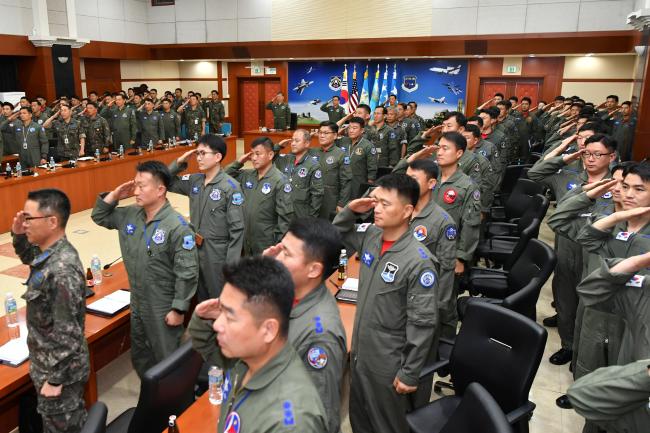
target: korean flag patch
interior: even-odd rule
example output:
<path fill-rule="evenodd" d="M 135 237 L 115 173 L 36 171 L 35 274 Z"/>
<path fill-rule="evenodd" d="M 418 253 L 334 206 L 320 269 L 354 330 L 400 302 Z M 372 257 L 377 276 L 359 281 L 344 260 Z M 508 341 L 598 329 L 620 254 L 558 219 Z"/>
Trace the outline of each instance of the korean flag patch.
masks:
<path fill-rule="evenodd" d="M 423 272 L 420 276 L 419 280 L 421 285 L 425 288 L 429 288 L 433 286 L 434 285 L 436 280 L 435 275 L 432 271 L 428 270 Z"/>
<path fill-rule="evenodd" d="M 637 274 L 632 277 L 628 282 L 626 282 L 625 286 L 634 287 L 642 287 L 645 277 L 646 276 L 639 275 Z"/>
<path fill-rule="evenodd" d="M 622 231 L 624 232 L 620 232 L 616 235 L 615 239 L 627 242 L 632 233 L 630 232 Z"/>
<path fill-rule="evenodd" d="M 195 245 L 194 235 L 188 235 L 183 237 L 183 241 L 182 248 L 183 248 L 189 251 L 193 249 Z"/>
<path fill-rule="evenodd" d="M 154 243 L 159 245 L 165 242 L 165 231 L 161 229 L 157 229 L 154 234 L 152 238 L 152 239 Z"/>
<path fill-rule="evenodd" d="M 209 196 L 211 200 L 216 201 L 222 200 L 221 199 L 222 195 L 221 194 L 221 190 L 219 189 L 213 189 L 210 194 Z"/>
<path fill-rule="evenodd" d="M 309 349 L 307 356 L 307 360 L 310 366 L 315 369 L 320 369 L 324 368 L 327 364 L 328 358 L 327 354 L 323 348 L 316 346 L 314 346 Z"/>

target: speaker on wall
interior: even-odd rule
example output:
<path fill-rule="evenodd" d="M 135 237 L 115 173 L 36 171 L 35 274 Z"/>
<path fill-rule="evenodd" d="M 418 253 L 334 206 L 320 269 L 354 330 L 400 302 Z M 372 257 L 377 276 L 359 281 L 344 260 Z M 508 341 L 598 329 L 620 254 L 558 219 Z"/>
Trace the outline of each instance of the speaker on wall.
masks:
<path fill-rule="evenodd" d="M 56 92 L 57 97 L 65 95 L 70 96 L 75 94 L 75 89 L 73 68 L 72 61 L 72 48 L 68 45 L 58 45 L 56 44 L 52 46 L 52 56 L 53 68 Z"/>

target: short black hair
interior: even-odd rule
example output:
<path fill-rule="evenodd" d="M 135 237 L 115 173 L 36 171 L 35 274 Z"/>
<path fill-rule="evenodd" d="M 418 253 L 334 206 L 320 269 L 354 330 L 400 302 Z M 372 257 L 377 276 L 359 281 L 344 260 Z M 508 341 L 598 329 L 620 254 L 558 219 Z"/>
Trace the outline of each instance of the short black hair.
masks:
<path fill-rule="evenodd" d="M 620 104 L 622 107 L 622 105 L 626 105 L 630 106 L 632 105 L 631 101 L 625 101 Z"/>
<path fill-rule="evenodd" d="M 182 93 L 182 89 L 180 88 L 176 88 L 175 91 L 181 91 Z"/>
<path fill-rule="evenodd" d="M 392 97 L 397 98 L 397 96 L 396 95 L 391 93 L 388 98 Z"/>
<path fill-rule="evenodd" d="M 381 109 L 383 115 L 387 115 L 388 111 L 388 110 L 385 106 L 381 105 L 382 106 L 378 106 L 375 108 L 375 112 L 377 109 Z"/>
<path fill-rule="evenodd" d="M 554 98 L 554 101 L 563 101 L 567 98 L 563 97 L 565 96 L 559 95 Z"/>
<path fill-rule="evenodd" d="M 218 94 L 220 93 L 216 90 L 212 90 L 211 93 L 215 93 Z"/>
<path fill-rule="evenodd" d="M 396 105 L 400 106 L 404 109 L 405 109 L 409 106 L 407 104 L 403 102 L 400 102 Z"/>
<path fill-rule="evenodd" d="M 464 127 L 465 127 L 467 123 L 467 119 L 465 115 L 463 113 L 456 111 L 451 111 L 453 112 L 448 112 L 444 117 L 444 121 L 448 120 L 453 117 L 454 117 L 459 126 Z"/>
<path fill-rule="evenodd" d="M 144 98 L 144 100 L 145 104 L 147 102 L 151 102 L 153 105 L 153 100 L 151 98 L 148 97 Z"/>
<path fill-rule="evenodd" d="M 337 123 L 329 121 L 324 121 L 319 124 L 319 128 L 321 127 L 325 127 L 329 128 L 332 132 L 337 133 L 338 133 L 339 128 Z"/>
<path fill-rule="evenodd" d="M 253 149 L 258 146 L 262 146 L 268 150 L 274 151 L 274 145 L 272 141 L 269 137 L 257 137 L 251 144 L 251 149 Z"/>
<path fill-rule="evenodd" d="M 92 106 L 96 108 L 98 108 L 98 104 L 92 101 L 90 101 L 85 105 L 90 106 Z"/>
<path fill-rule="evenodd" d="M 433 159 L 427 158 L 425 159 L 418 159 L 413 161 L 408 164 L 408 168 L 417 171 L 422 171 L 427 175 L 427 179 L 437 179 L 439 172 L 438 166 Z"/>
<path fill-rule="evenodd" d="M 377 180 L 376 185 L 389 190 L 395 190 L 399 197 L 403 198 L 408 203 L 415 207 L 419 199 L 419 184 L 413 179 L 405 174 L 395 173 L 391 173 L 384 176 Z"/>
<path fill-rule="evenodd" d="M 467 117 L 467 122 L 476 121 L 480 127 L 483 127 L 484 123 L 482 118 L 479 116 L 472 116 L 468 118 Z"/>
<path fill-rule="evenodd" d="M 472 124 L 469 124 L 465 126 L 465 131 L 472 133 L 472 135 L 476 138 L 480 138 L 481 136 L 481 132 L 480 128 L 476 125 Z"/>
<path fill-rule="evenodd" d="M 30 101 L 30 103 L 34 103 L 40 106 L 42 106 L 41 102 L 37 99 L 34 99 Z"/>
<path fill-rule="evenodd" d="M 227 151 L 227 145 L 221 136 L 216 135 L 212 134 L 205 134 L 200 137 L 197 144 L 202 144 L 209 147 L 213 152 L 219 152 L 222 156 L 222 158 L 225 158 Z"/>
<path fill-rule="evenodd" d="M 162 183 L 168 191 L 170 186 L 171 180 L 171 174 L 169 170 L 166 165 L 159 161 L 153 160 L 141 162 L 136 166 L 136 171 L 140 173 L 149 173 L 155 178 Z"/>
<path fill-rule="evenodd" d="M 632 174 L 638 175 L 644 182 L 650 182 L 650 163 L 645 161 L 633 165 L 629 167 L 624 175 L 625 176 Z"/>
<path fill-rule="evenodd" d="M 369 105 L 365 104 L 360 104 L 356 107 L 365 110 L 368 115 L 371 113 L 371 109 Z"/>
<path fill-rule="evenodd" d="M 500 113 L 500 110 L 496 107 L 488 107 L 490 108 L 480 110 L 479 114 L 480 113 L 485 113 L 493 119 L 497 119 Z"/>
<path fill-rule="evenodd" d="M 621 170 L 623 171 L 622 176 L 623 174 L 623 177 L 629 172 L 630 168 L 638 164 L 636 161 L 624 161 L 614 165 L 611 169 L 611 174 L 613 175 L 616 171 Z"/>
<path fill-rule="evenodd" d="M 418 106 L 417 102 L 413 101 L 409 101 L 408 104 L 409 105 L 413 105 L 416 109 Z"/>
<path fill-rule="evenodd" d="M 25 110 L 31 114 L 33 113 L 31 106 L 27 105 L 29 106 L 24 106 L 19 109 L 21 110 Z"/>
<path fill-rule="evenodd" d="M 619 99 L 618 95 L 615 95 L 611 94 L 613 95 L 609 95 L 605 98 L 608 99 L 614 99 L 618 104 Z"/>
<path fill-rule="evenodd" d="M 91 91 L 87 94 L 89 95 L 93 95 L 93 94 L 97 96 L 98 96 L 98 93 L 94 90 Z"/>
<path fill-rule="evenodd" d="M 521 101 L 522 102 L 526 101 L 530 104 L 532 104 L 532 102 L 531 98 L 530 98 L 526 96 L 522 98 Z"/>
<path fill-rule="evenodd" d="M 323 266 L 323 271 L 322 280 L 328 278 L 336 269 L 342 244 L 342 239 L 339 231 L 328 221 L 324 219 L 311 217 L 294 219 L 289 226 L 287 232 L 299 239 L 303 242 L 303 251 L 310 260 L 320 262 Z"/>
<path fill-rule="evenodd" d="M 597 133 L 587 138 L 584 143 L 585 147 L 589 144 L 594 143 L 600 143 L 604 146 L 611 152 L 615 152 L 617 147 L 617 141 L 613 138 L 607 135 L 599 133 Z"/>
<path fill-rule="evenodd" d="M 158 93 L 157 89 L 153 88 L 152 88 L 148 90 L 150 91 L 148 92 L 154 92 Z"/>
<path fill-rule="evenodd" d="M 332 98 L 332 100 L 335 98 L 340 100 L 340 97 L 338 95 L 334 95 Z"/>
<path fill-rule="evenodd" d="M 589 122 L 588 120 L 588 122 L 584 124 L 579 128 L 577 132 L 589 131 L 593 131 L 595 133 L 602 133 L 603 129 L 599 122 Z"/>
<path fill-rule="evenodd" d="M 13 104 L 7 101 L 6 101 L 2 103 L 3 108 L 5 106 L 9 106 L 12 111 L 15 107 Z"/>
<path fill-rule="evenodd" d="M 494 97 L 497 97 L 498 96 L 502 98 L 503 100 L 504 98 L 504 97 L 503 93 L 498 92 L 494 94 Z"/>
<path fill-rule="evenodd" d="M 512 96 L 507 99 L 510 101 L 520 102 L 519 101 L 519 100 L 517 96 Z"/>
<path fill-rule="evenodd" d="M 453 143 L 457 150 L 465 151 L 467 146 L 467 142 L 465 138 L 461 133 L 454 131 L 449 131 L 442 134 L 441 139 L 443 138 Z"/>
<path fill-rule="evenodd" d="M 500 101 L 495 105 L 499 106 L 503 106 L 508 110 L 512 108 L 512 105 L 510 101 L 505 99 Z"/>
<path fill-rule="evenodd" d="M 295 293 L 294 283 L 288 270 L 278 261 L 272 258 L 263 256 L 242 257 L 238 262 L 224 264 L 223 269 L 224 281 L 232 286 L 245 295 L 247 299 L 245 304 L 252 310 L 254 316 L 261 321 L 270 317 L 275 317 L 280 322 L 280 335 L 285 338 L 288 334 L 290 315 L 293 305 Z"/>
<path fill-rule="evenodd" d="M 30 200 L 38 203 L 38 209 L 46 213 L 51 213 L 57 216 L 59 223 L 59 227 L 65 229 L 71 212 L 71 204 L 69 198 L 63 191 L 56 189 L 41 189 L 28 192 L 28 200 Z"/>
<path fill-rule="evenodd" d="M 365 127 L 365 122 L 363 118 L 355 116 L 356 117 L 352 117 L 349 121 L 349 123 L 355 123 L 359 125 L 360 125 L 361 129 Z"/>

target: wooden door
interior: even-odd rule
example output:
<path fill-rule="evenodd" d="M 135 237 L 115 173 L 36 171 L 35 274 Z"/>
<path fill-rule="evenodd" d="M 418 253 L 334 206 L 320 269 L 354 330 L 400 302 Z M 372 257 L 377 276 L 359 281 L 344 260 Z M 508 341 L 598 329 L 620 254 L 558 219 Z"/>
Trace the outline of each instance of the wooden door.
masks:
<path fill-rule="evenodd" d="M 264 91 L 263 102 L 264 108 L 267 103 L 274 98 L 281 89 L 280 80 L 264 80 Z M 274 124 L 273 114 L 271 110 L 265 110 L 264 119 L 265 126 L 268 128 L 273 128 Z"/>
<path fill-rule="evenodd" d="M 238 79 L 239 95 L 239 132 L 257 130 L 261 127 L 273 128 L 273 116 L 271 110 L 266 110 L 265 106 L 281 89 L 281 84 L 279 79 L 275 78 L 249 78 L 247 77 Z"/>
<path fill-rule="evenodd" d="M 539 100 L 540 88 L 540 81 L 533 82 L 517 81 L 515 84 L 515 92 L 514 94 L 518 97 L 520 102 L 523 97 L 529 97 L 531 100 L 531 108 L 536 106 Z"/>
<path fill-rule="evenodd" d="M 497 80 L 491 81 L 486 80 L 481 83 L 481 90 L 479 93 L 479 105 L 491 98 L 497 93 L 502 93 L 506 99 L 508 97 L 507 92 L 507 87 L 508 83 L 504 80 Z"/>

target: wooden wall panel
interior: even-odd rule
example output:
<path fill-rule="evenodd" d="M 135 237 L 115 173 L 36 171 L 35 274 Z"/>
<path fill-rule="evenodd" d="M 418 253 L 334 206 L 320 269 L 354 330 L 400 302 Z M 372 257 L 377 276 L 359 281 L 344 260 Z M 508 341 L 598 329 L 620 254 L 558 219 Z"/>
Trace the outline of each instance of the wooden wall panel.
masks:
<path fill-rule="evenodd" d="M 86 87 L 88 92 L 94 90 L 100 93 L 106 90 L 113 92 L 121 90 L 121 78 L 120 61 L 111 59 L 84 59 L 86 82 Z"/>
<path fill-rule="evenodd" d="M 479 102 L 480 82 L 481 78 L 492 78 L 501 77 L 503 65 L 503 59 L 499 58 L 485 58 L 481 59 L 473 59 L 469 60 L 467 89 L 466 112 L 468 114 L 473 113 L 478 105 L 484 101 Z"/>
<path fill-rule="evenodd" d="M 0 55 L 19 56 L 36 56 L 36 47 L 30 42 L 26 36 L 4 35 L 0 34 Z"/>
<path fill-rule="evenodd" d="M 43 95 L 50 101 L 56 99 L 56 90 L 54 78 L 52 59 L 52 49 L 48 47 L 35 48 L 35 56 L 21 57 L 18 62 L 18 73 L 27 97 L 32 98 L 38 95 Z"/>

